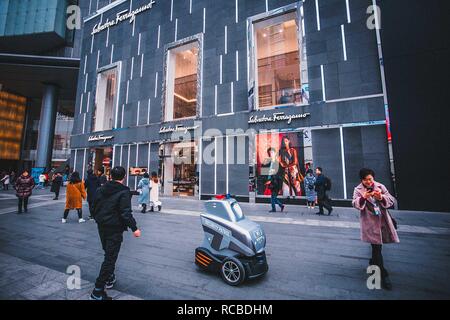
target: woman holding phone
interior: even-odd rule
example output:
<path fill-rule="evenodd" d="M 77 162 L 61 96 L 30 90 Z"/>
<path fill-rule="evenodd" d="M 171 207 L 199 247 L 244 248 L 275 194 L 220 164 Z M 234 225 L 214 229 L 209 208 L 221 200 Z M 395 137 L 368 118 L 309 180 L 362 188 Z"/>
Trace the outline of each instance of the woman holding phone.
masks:
<path fill-rule="evenodd" d="M 382 245 L 388 243 L 399 243 L 399 238 L 396 230 L 395 221 L 389 213 L 388 208 L 394 205 L 395 199 L 384 185 L 375 181 L 375 174 L 373 170 L 364 168 L 360 170 L 361 184 L 354 189 L 353 202 L 353 206 L 360 211 L 361 233 L 361 240 L 371 244 L 372 250 L 372 257 L 370 260 L 370 265 L 375 265 L 379 267 L 381 272 L 381 284 L 384 289 L 391 291 L 392 287 L 387 270 L 385 268 L 382 255 Z"/>

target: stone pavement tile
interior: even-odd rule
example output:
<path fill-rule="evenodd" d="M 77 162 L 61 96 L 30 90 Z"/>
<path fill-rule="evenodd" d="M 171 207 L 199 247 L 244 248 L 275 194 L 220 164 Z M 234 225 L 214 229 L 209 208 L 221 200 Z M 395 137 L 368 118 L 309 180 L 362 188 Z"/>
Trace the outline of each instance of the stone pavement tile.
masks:
<path fill-rule="evenodd" d="M 25 281 L 32 284 L 36 286 L 46 283 L 50 281 L 61 283 L 65 283 L 68 276 L 68 275 L 46 268 L 41 268 L 43 269 L 41 273 L 37 274 L 34 275 L 28 278 L 25 278 L 24 281 Z"/>
<path fill-rule="evenodd" d="M 56 292 L 57 295 L 64 297 L 65 300 L 83 300 L 90 297 L 89 296 L 94 288 L 94 285 L 89 283 L 88 285 L 81 286 L 81 289 L 77 289 L 69 290 L 66 288 Z"/>
<path fill-rule="evenodd" d="M 43 299 L 53 294 L 54 294 L 63 288 L 65 284 L 60 283 L 60 282 L 51 281 L 47 281 L 47 282 L 40 284 L 29 290 L 22 292 L 20 295 L 24 297 L 25 299 L 30 300 L 38 300 Z"/>
<path fill-rule="evenodd" d="M 29 278 L 35 275 L 35 274 L 29 271 L 19 267 L 15 270 L 0 271 L 0 287 L 4 287 L 6 285 L 14 283 L 18 280 L 28 279 Z"/>
<path fill-rule="evenodd" d="M 29 283 L 22 280 L 17 280 L 19 281 L 12 282 L 0 287 L 0 299 L 9 299 L 12 297 L 21 293 L 29 290 L 35 287 L 34 285 Z"/>

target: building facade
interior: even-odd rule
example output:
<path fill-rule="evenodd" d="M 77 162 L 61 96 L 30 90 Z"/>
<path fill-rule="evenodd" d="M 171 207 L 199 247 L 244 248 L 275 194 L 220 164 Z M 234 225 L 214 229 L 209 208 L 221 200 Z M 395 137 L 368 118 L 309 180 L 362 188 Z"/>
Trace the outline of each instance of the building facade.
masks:
<path fill-rule="evenodd" d="M 127 183 L 134 190 L 143 168 L 161 175 L 163 194 L 171 196 L 189 196 L 203 198 L 220 193 L 230 193 L 245 201 L 268 201 L 267 178 L 276 162 L 284 181 L 280 195 L 294 202 L 304 202 L 305 186 L 302 179 L 307 169 L 320 166 L 332 181 L 331 198 L 346 204 L 352 197 L 353 189 L 359 182 L 358 172 L 361 167 L 371 167 L 376 171 L 378 180 L 394 191 L 393 159 L 387 118 L 388 109 L 379 32 L 368 23 L 370 16 L 367 12 L 374 4 L 372 0 L 238 0 L 222 1 L 200 0 L 117 0 L 99 9 L 84 19 L 79 77 L 71 147 L 71 162 L 74 169 L 84 173 L 89 168 L 109 168 L 115 164 L 128 168 Z"/>
<path fill-rule="evenodd" d="M 2 0 L 0 4 L 0 163 L 0 171 L 37 168 L 44 170 L 65 165 L 70 157 L 70 136 L 73 128 L 75 103 L 81 46 L 81 24 L 76 23 L 84 16 L 88 16 L 89 0 Z"/>

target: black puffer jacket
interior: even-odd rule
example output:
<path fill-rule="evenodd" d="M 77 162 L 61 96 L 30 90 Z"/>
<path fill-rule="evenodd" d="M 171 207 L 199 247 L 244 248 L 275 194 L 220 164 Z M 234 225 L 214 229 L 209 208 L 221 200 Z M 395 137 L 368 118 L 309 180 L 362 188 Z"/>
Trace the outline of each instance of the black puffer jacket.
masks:
<path fill-rule="evenodd" d="M 136 222 L 132 214 L 130 189 L 120 183 L 114 181 L 110 181 L 98 189 L 95 197 L 94 204 L 93 216 L 99 227 L 110 229 L 126 231 L 129 227 L 133 232 L 137 230 Z"/>

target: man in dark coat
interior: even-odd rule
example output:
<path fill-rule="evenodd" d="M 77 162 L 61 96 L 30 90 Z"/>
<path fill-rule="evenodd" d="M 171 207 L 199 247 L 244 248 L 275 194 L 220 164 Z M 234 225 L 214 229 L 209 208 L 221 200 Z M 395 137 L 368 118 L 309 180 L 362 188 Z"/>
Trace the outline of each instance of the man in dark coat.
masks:
<path fill-rule="evenodd" d="M 332 206 L 331 206 L 329 197 L 328 197 L 327 193 L 331 188 L 331 182 L 329 178 L 323 175 L 323 171 L 321 167 L 317 167 L 316 170 L 316 174 L 317 178 L 315 184 L 315 191 L 317 192 L 317 196 L 319 208 L 319 212 L 315 214 L 319 215 L 323 215 L 324 213 L 323 207 L 324 209 L 324 207 L 328 210 L 328 215 L 330 215 L 333 210 Z"/>
<path fill-rule="evenodd" d="M 53 175 L 52 180 L 51 192 L 55 193 L 55 198 L 52 200 L 58 200 L 59 195 L 61 186 L 63 182 L 62 176 L 61 173 L 58 172 Z"/>
<path fill-rule="evenodd" d="M 95 283 L 95 287 L 91 295 L 91 300 L 113 300 L 106 293 L 105 289 L 112 288 L 116 280 L 114 272 L 115 266 L 123 239 L 123 232 L 132 229 L 134 237 L 140 237 L 141 232 L 137 227 L 136 222 L 132 215 L 131 198 L 130 189 L 123 184 L 125 180 L 126 170 L 122 167 L 114 167 L 111 171 L 112 181 L 109 181 L 103 186 L 98 189 L 94 202 L 93 211 L 93 216 L 98 226 L 98 230 L 104 254 L 104 260 L 98 277 Z"/>
<path fill-rule="evenodd" d="M 94 173 L 92 169 L 89 169 L 87 172 L 88 175 L 86 180 L 85 178 L 85 188 L 87 192 L 87 201 L 89 206 L 89 210 L 90 214 L 89 219 L 93 219 L 93 209 L 94 201 L 96 196 L 97 190 L 101 185 L 99 179 Z"/>

